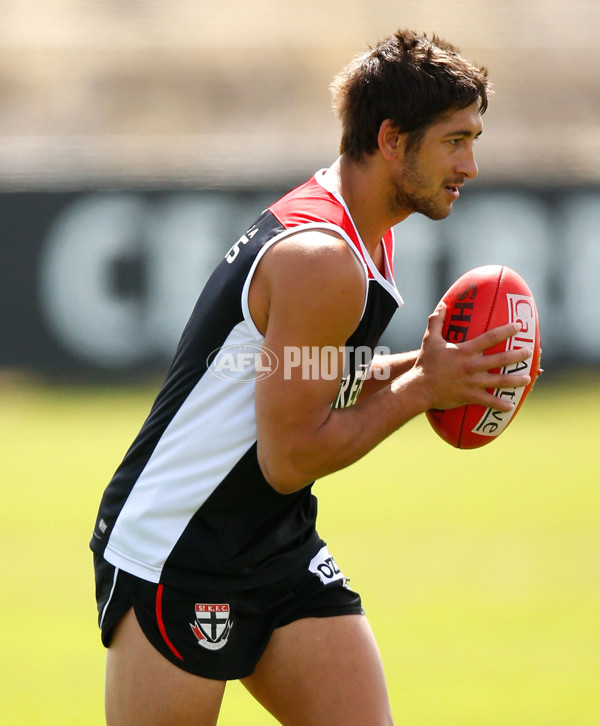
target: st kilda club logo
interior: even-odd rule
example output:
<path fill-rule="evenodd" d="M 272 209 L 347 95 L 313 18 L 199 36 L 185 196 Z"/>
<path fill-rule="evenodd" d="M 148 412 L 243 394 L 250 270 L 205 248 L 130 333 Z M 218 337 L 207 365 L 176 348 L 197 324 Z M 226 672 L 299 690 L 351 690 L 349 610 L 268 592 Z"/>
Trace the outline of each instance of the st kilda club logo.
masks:
<path fill-rule="evenodd" d="M 230 618 L 230 608 L 229 604 L 216 604 L 196 603 L 195 610 L 196 621 L 190 624 L 191 629 L 198 640 L 199 645 L 210 650 L 218 650 L 225 646 L 228 640 L 233 623 Z"/>

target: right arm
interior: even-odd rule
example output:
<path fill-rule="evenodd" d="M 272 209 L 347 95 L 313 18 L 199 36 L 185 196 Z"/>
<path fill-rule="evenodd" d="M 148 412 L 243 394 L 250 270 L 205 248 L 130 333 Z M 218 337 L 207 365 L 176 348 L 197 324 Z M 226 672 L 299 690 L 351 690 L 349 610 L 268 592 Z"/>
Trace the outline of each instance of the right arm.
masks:
<path fill-rule="evenodd" d="M 447 343 L 441 336 L 445 307 L 439 306 L 430 317 L 423 343 L 409 368 L 375 393 L 344 409 L 331 409 L 340 381 L 304 376 L 301 366 L 284 372 L 282 365 L 273 375 L 256 382 L 256 407 L 259 463 L 268 482 L 280 493 L 293 492 L 319 478 L 352 464 L 410 419 L 430 408 L 451 408 L 470 402 L 509 411 L 511 406 L 484 389 L 527 385 L 528 376 L 495 374 L 488 370 L 526 359 L 531 352 L 522 349 L 484 356 L 485 350 L 516 333 L 516 327 L 511 324 L 485 333 L 477 338 L 458 345 Z M 304 246 L 301 234 L 283 244 L 274 246 L 261 261 L 253 284 L 251 312 L 258 311 L 257 327 L 264 329 L 264 345 L 284 361 L 286 345 L 301 348 L 343 347 L 359 322 L 364 298 L 364 273 L 344 241 L 323 235 Z"/>

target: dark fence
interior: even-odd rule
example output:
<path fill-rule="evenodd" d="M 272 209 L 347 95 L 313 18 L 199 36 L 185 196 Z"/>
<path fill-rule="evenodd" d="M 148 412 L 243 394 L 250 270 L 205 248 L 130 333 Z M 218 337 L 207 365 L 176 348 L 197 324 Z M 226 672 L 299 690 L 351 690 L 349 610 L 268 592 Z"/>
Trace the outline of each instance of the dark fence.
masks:
<path fill-rule="evenodd" d="M 170 359 L 182 328 L 211 269 L 265 207 L 285 190 L 265 191 L 54 193 L 17 193 L 0 195 L 2 282 L 0 289 L 0 367 L 22 369 L 54 378 L 74 380 L 124 380 L 164 371 Z M 600 188 L 542 189 L 514 187 L 467 189 L 450 217 L 439 223 L 414 215 L 396 229 L 396 281 L 405 301 L 382 342 L 397 350 L 418 347 L 428 315 L 447 286 L 466 270 L 482 264 L 501 263 L 516 269 L 528 282 L 536 298 L 540 315 L 545 367 L 554 362 L 600 364 Z"/>

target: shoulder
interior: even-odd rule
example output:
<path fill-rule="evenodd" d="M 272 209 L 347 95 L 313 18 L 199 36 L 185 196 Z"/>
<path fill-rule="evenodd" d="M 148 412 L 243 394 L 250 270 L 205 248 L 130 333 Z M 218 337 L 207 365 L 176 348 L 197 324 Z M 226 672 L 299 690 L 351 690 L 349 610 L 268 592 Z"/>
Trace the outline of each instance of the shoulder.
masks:
<path fill-rule="evenodd" d="M 294 234 L 274 245 L 265 256 L 264 264 L 267 272 L 272 273 L 274 281 L 280 281 L 284 278 L 291 278 L 287 281 L 317 286 L 324 281 L 336 287 L 349 284 L 353 286 L 367 284 L 364 266 L 348 243 L 335 233 L 323 230 L 311 230 Z"/>
<path fill-rule="evenodd" d="M 352 331 L 359 321 L 364 307 L 367 285 L 367 278 L 363 264 L 348 243 L 336 234 L 318 230 L 310 230 L 296 233 L 273 245 L 264 256 L 258 268 L 254 286 L 255 309 L 259 307 L 264 311 L 259 317 L 267 323 L 277 310 L 289 319 L 299 314 L 306 319 L 323 315 L 336 319 L 341 317 Z"/>

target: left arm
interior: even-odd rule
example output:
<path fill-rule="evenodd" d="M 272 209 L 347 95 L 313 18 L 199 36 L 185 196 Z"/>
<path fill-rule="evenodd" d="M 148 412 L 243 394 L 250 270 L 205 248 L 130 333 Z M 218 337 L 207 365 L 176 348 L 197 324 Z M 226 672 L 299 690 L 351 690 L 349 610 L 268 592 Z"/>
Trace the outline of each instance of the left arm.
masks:
<path fill-rule="evenodd" d="M 369 375 L 364 382 L 360 395 L 359 400 L 363 400 L 389 384 L 392 380 L 402 375 L 412 368 L 417 358 L 419 351 L 414 351 L 385 355 L 375 355 L 371 363 L 369 371 Z"/>

